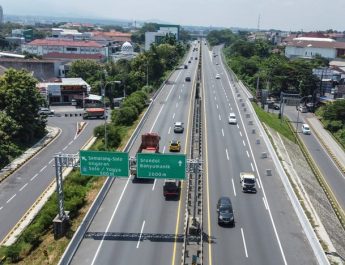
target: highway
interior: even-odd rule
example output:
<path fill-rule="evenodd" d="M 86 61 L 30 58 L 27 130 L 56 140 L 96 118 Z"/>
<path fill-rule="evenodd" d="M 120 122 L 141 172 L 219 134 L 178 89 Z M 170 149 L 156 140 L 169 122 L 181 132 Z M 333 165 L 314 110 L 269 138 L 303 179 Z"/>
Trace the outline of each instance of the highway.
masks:
<path fill-rule="evenodd" d="M 301 129 L 302 123 L 306 123 L 305 118 L 312 114 L 309 113 L 300 113 L 299 115 L 298 132 L 301 138 L 315 162 L 323 176 L 332 190 L 342 208 L 345 209 L 345 196 L 344 192 L 345 184 L 345 176 L 339 169 L 333 160 L 314 134 L 311 131 L 311 135 L 306 135 L 302 134 Z M 284 106 L 284 114 L 288 116 L 292 123 L 296 130 L 297 115 L 298 117 L 296 107 L 292 106 Z"/>
<path fill-rule="evenodd" d="M 212 241 L 204 245 L 204 264 L 263 264 L 317 264 L 315 257 L 292 206 L 281 181 L 270 158 L 262 159 L 259 155 L 267 150 L 262 139 L 260 145 L 256 144 L 256 140 L 262 136 L 251 133 L 256 124 L 250 125 L 243 108 L 234 90 L 234 85 L 227 74 L 221 60 L 219 46 L 214 49 L 216 57 L 208 50 L 206 45 L 202 45 L 203 49 L 203 91 L 205 119 L 205 159 L 206 163 L 204 199 L 205 203 L 204 220 L 204 231 Z M 230 196 L 233 205 L 235 218 L 235 226 L 231 228 L 219 226 L 217 222 L 216 204 L 220 196 Z M 241 192 L 239 177 L 241 171 L 255 172 L 258 181 L 257 194 L 246 194 Z M 230 112 L 235 112 L 239 124 L 235 125 L 228 125 L 228 116 Z M 272 169 L 272 176 L 266 176 L 266 169 Z M 220 74 L 220 79 L 215 78 L 216 74 Z"/>
<path fill-rule="evenodd" d="M 179 200 L 166 201 L 163 195 L 163 180 L 141 183 L 132 183 L 132 178 L 126 179 L 116 179 L 92 222 L 71 263 L 76 264 L 173 264 L 181 264 L 182 242 L 179 238 L 183 235 L 184 227 L 185 199 L 183 195 Z M 130 152 L 130 156 L 135 156 L 140 144 L 140 134 L 148 132 L 156 132 L 161 136 L 160 153 L 168 153 L 169 141 L 173 139 L 181 140 L 182 151 L 186 153 L 188 149 L 189 141 L 188 131 L 191 124 L 190 118 L 191 110 L 191 99 L 193 84 L 185 81 L 185 77 L 190 75 L 193 82 L 196 72 L 197 60 L 194 59 L 198 52 L 190 52 L 186 60 L 189 69 L 176 70 L 153 102 L 152 110 Z M 184 123 L 185 130 L 183 134 L 174 134 L 173 125 L 177 120 Z M 188 62 L 193 55 L 193 59 L 190 64 Z M 182 194 L 184 194 L 184 188 L 182 188 Z"/>
<path fill-rule="evenodd" d="M 59 152 L 70 153 L 77 153 L 92 135 L 94 127 L 102 122 L 98 120 L 90 121 L 80 135 L 76 136 L 76 131 L 77 121 L 81 121 L 82 117 L 48 117 L 48 125 L 61 128 L 61 133 L 53 142 L 43 149 L 23 166 L 0 184 L 0 237 L 1 242 L 5 237 L 34 203 L 55 178 L 54 155 Z"/>

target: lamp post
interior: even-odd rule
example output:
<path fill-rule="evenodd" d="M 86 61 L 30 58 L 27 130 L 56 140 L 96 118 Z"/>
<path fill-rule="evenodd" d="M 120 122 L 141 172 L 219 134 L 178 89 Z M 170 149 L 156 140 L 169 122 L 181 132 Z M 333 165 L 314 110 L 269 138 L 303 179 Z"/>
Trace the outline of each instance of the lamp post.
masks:
<path fill-rule="evenodd" d="M 104 110 L 104 140 L 105 150 L 107 150 L 107 129 L 106 125 L 107 121 L 106 102 L 105 101 L 106 89 L 107 85 L 114 83 L 117 84 L 121 84 L 121 81 L 107 81 L 109 82 L 105 82 L 103 86 L 103 91 L 102 91 Z"/>

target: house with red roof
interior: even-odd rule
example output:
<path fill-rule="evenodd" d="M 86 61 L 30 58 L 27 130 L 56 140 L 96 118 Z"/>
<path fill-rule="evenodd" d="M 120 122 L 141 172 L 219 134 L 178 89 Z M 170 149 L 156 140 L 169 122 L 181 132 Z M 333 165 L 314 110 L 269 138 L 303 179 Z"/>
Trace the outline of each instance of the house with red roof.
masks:
<path fill-rule="evenodd" d="M 71 61 L 81 59 L 102 60 L 107 57 L 108 53 L 107 47 L 105 47 L 95 41 L 81 41 L 62 39 L 48 39 L 37 39 L 29 43 L 21 45 L 21 49 L 23 53 L 25 52 L 41 56 L 45 59 L 58 59 Z"/>

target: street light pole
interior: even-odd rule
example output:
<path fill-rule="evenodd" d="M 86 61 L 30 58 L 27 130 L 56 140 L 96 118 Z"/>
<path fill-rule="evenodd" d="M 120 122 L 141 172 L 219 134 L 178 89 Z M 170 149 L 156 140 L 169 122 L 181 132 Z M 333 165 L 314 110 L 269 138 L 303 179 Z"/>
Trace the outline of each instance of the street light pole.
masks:
<path fill-rule="evenodd" d="M 104 83 L 103 90 L 103 97 L 104 113 L 104 140 L 105 150 L 107 150 L 107 125 L 106 127 L 107 119 L 106 104 L 105 100 L 106 90 L 106 86 L 113 83 L 116 84 L 121 84 L 121 81 L 117 81 L 117 80 L 115 81 L 111 81 Z"/>

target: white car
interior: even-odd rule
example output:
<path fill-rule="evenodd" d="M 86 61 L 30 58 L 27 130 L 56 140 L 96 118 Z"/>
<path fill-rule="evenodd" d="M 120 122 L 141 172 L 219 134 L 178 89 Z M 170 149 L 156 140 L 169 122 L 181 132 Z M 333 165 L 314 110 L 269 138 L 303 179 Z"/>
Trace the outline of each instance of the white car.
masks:
<path fill-rule="evenodd" d="M 220 75 L 218 74 L 217 73 L 215 78 L 217 79 L 220 79 Z"/>
<path fill-rule="evenodd" d="M 311 133 L 310 128 L 308 124 L 302 124 L 302 133 L 306 135 L 312 134 Z"/>
<path fill-rule="evenodd" d="M 229 119 L 229 124 L 237 124 L 236 116 L 235 113 L 230 113 L 229 116 L 228 121 Z"/>
<path fill-rule="evenodd" d="M 54 116 L 55 113 L 54 110 L 49 109 L 51 108 L 41 107 L 38 112 L 39 115 Z"/>

